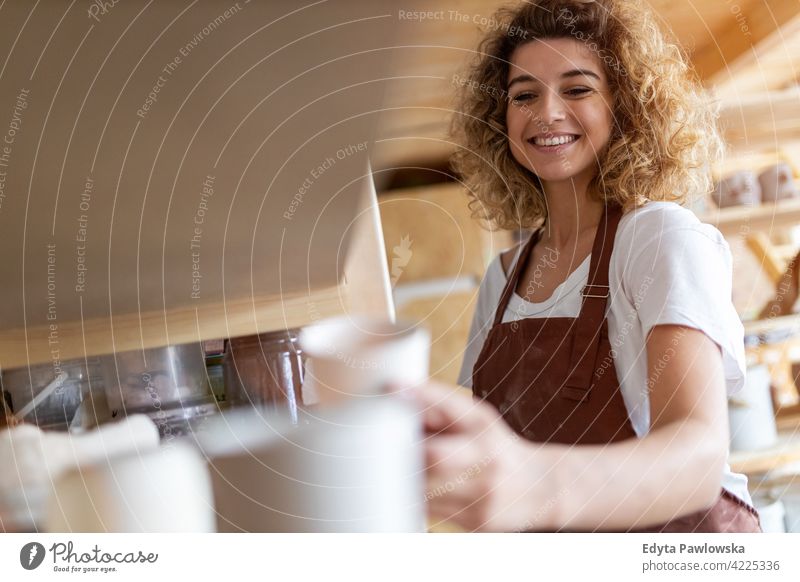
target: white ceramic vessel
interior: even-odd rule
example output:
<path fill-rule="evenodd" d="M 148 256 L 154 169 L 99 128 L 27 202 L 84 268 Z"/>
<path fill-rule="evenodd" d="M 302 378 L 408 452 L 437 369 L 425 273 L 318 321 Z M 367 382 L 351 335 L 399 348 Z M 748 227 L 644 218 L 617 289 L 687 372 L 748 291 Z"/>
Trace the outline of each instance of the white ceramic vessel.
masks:
<path fill-rule="evenodd" d="M 303 398 L 323 404 L 334 404 L 352 398 L 366 399 L 383 393 L 387 385 L 393 384 L 401 388 L 419 386 L 427 380 L 429 368 L 430 334 L 426 329 L 408 323 L 345 316 L 326 320 L 303 329 L 299 337 L 300 345 L 309 358 L 307 365 L 303 389 Z"/>
<path fill-rule="evenodd" d="M 209 474 L 203 459 L 194 447 L 180 442 L 171 445 L 112 459 L 106 462 L 77 467 L 61 477 L 48 501 L 44 525 L 47 532 L 101 532 L 123 533 L 193 532 L 204 533 L 216 531 Z"/>
<path fill-rule="evenodd" d="M 777 440 L 777 429 L 770 391 L 771 378 L 767 366 L 763 365 L 748 367 L 744 388 L 729 399 L 729 419 L 731 451 L 753 451 L 773 446 Z"/>
<path fill-rule="evenodd" d="M 213 418 L 199 438 L 202 451 L 207 455 L 213 481 L 219 531 L 282 532 L 422 532 L 425 526 L 424 481 L 420 420 L 416 408 L 399 397 L 389 395 L 303 414 L 296 426 L 285 418 L 253 410 L 240 410 Z"/>

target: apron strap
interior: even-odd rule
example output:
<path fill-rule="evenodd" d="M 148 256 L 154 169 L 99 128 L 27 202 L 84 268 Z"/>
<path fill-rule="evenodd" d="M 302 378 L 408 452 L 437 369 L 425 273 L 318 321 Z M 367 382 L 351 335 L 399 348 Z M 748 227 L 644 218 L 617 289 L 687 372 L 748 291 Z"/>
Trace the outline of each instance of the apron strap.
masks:
<path fill-rule="evenodd" d="M 617 205 L 608 204 L 605 208 L 594 239 L 587 285 L 582 290 L 583 299 L 580 313 L 576 321 L 569 375 L 560 391 L 563 396 L 572 400 L 581 401 L 587 398 L 592 387 L 599 348 L 601 330 L 606 318 L 606 308 L 610 291 L 609 286 L 609 266 L 617 228 L 622 215 L 622 209 Z"/>
<path fill-rule="evenodd" d="M 493 326 L 496 326 L 502 322 L 502 318 L 512 295 L 517 286 L 521 274 L 528 262 L 529 257 L 533 248 L 537 243 L 541 234 L 541 229 L 538 229 L 531 234 L 529 239 L 520 252 L 518 258 L 510 276 L 507 278 L 507 282 L 500 299 L 495 315 Z M 502 268 L 502 260 L 501 262 L 501 270 Z"/>

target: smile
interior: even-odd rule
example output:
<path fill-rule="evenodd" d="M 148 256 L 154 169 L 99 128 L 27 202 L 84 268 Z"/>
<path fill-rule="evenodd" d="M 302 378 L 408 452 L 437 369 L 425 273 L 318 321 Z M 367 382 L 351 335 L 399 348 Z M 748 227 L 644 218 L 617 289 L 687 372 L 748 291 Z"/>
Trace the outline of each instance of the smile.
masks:
<path fill-rule="evenodd" d="M 561 136 L 541 137 L 537 136 L 528 140 L 531 144 L 538 146 L 550 147 L 568 144 L 573 142 L 580 138 L 576 135 L 559 135 Z"/>

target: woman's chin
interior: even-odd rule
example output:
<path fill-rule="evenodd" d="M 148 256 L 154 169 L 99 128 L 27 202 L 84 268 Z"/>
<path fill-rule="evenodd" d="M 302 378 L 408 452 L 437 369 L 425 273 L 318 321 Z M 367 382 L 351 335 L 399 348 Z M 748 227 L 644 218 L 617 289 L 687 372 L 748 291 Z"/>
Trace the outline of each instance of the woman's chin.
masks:
<path fill-rule="evenodd" d="M 580 179 L 581 175 L 574 172 L 534 172 L 542 184 L 552 185 L 573 182 Z"/>
<path fill-rule="evenodd" d="M 552 185 L 564 183 L 587 183 L 596 172 L 596 168 L 591 166 L 583 168 L 576 168 L 574 165 L 570 167 L 558 166 L 560 167 L 532 166 L 527 167 L 538 179 L 543 184 L 547 184 Z"/>

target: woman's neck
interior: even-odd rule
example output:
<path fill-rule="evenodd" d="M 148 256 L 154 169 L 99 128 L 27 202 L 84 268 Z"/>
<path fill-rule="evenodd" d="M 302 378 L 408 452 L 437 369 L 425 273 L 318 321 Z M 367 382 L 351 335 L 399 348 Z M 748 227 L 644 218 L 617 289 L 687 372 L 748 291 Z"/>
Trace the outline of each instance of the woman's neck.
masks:
<path fill-rule="evenodd" d="M 583 235 L 594 231 L 601 220 L 604 206 L 603 202 L 591 199 L 589 195 L 588 184 L 581 184 L 576 180 L 568 180 L 563 182 L 542 184 L 547 204 L 548 214 L 541 240 L 553 247 L 564 249 L 576 246 Z"/>

